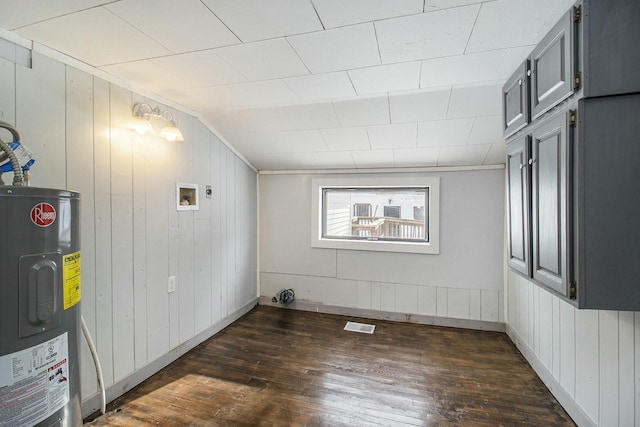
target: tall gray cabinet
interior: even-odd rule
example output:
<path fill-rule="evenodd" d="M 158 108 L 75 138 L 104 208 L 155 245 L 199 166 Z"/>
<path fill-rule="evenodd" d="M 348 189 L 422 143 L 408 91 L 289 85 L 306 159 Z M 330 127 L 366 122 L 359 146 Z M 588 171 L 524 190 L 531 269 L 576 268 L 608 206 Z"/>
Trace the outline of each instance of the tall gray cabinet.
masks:
<path fill-rule="evenodd" d="M 640 311 L 640 78 L 636 78 L 640 63 L 640 25 L 640 3 L 636 0 L 582 0 L 575 4 L 550 31 L 503 87 L 503 125 L 507 146 L 508 247 L 510 268 L 581 308 Z"/>

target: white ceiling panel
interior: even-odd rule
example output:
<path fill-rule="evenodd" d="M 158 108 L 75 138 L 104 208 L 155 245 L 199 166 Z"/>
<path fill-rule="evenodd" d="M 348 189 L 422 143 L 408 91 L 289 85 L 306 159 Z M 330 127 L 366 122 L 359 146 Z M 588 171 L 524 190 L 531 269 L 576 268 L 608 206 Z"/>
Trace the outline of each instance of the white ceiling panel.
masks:
<path fill-rule="evenodd" d="M 512 75 L 516 68 L 522 65 L 532 51 L 535 45 L 526 46 L 507 49 L 507 51 L 500 64 L 498 70 L 497 75 L 506 80 L 506 79 Z"/>
<path fill-rule="evenodd" d="M 20 34 L 89 64 L 97 67 L 105 65 L 166 55 L 171 52 L 143 33 L 103 8 L 95 8 L 31 25 L 20 29 Z"/>
<path fill-rule="evenodd" d="M 171 0 L 123 0 L 104 6 L 109 10 L 143 32 L 174 53 L 179 53 L 236 44 L 241 42 L 200 0 L 182 0 L 178 2 Z M 175 18 L 181 15 L 181 19 Z M 171 31 L 166 30 L 171 27 Z"/>
<path fill-rule="evenodd" d="M 497 0 L 483 3 L 466 50 L 467 53 L 535 44 L 548 32 L 562 14 L 570 8 L 575 0 Z"/>
<path fill-rule="evenodd" d="M 482 3 L 486 1 L 492 1 L 490 0 L 425 0 L 424 7 L 424 11 L 428 12 L 457 7 L 462 6 L 475 4 Z"/>
<path fill-rule="evenodd" d="M 309 130 L 297 130 L 275 133 L 275 142 L 274 146 L 277 151 L 292 153 L 314 153 L 320 151 L 329 151 L 329 150 L 319 130 L 315 129 Z"/>
<path fill-rule="evenodd" d="M 54 1 L 46 0 L 2 0 L 2 13 L 0 13 L 0 27 L 11 30 L 27 25 L 86 9 L 112 2 L 114 0 L 58 0 Z"/>
<path fill-rule="evenodd" d="M 376 35 L 372 24 L 368 23 L 330 30 L 290 37 L 286 38 L 313 74 L 334 71 L 338 71 L 380 64 Z"/>
<path fill-rule="evenodd" d="M 306 104 L 290 106 L 241 110 L 241 113 L 251 128 L 246 130 L 260 131 L 269 130 L 277 131 L 282 130 L 298 130 L 313 129 L 334 128 L 341 127 L 332 103 L 317 103 L 315 104 Z"/>
<path fill-rule="evenodd" d="M 389 98 L 391 117 L 392 123 L 421 122 L 419 121 L 441 120 L 445 118 L 451 90 L 450 86 L 445 88 L 437 88 L 426 90 L 390 94 Z"/>
<path fill-rule="evenodd" d="M 479 9 L 479 5 L 472 5 L 443 11 L 438 11 L 377 22 L 375 24 L 380 50 L 383 64 L 463 54 Z"/>
<path fill-rule="evenodd" d="M 332 151 L 357 150 L 366 150 L 371 148 L 369 142 L 367 131 L 366 127 L 352 127 L 348 128 L 342 127 L 341 128 L 327 129 L 322 129 L 321 132 L 328 147 Z"/>
<path fill-rule="evenodd" d="M 302 101 L 310 101 L 329 100 L 333 98 L 338 98 L 354 96 L 356 94 L 352 84 L 346 72 L 329 73 L 296 77 L 288 78 L 283 81 L 295 92 Z"/>
<path fill-rule="evenodd" d="M 312 0 L 315 7 L 326 29 L 365 22 L 397 17 L 423 12 L 423 0 L 351 0 L 347 1 L 343 0 Z"/>
<path fill-rule="evenodd" d="M 181 76 L 192 84 L 190 86 L 211 86 L 236 83 L 246 81 L 246 78 L 221 58 L 212 50 L 204 50 L 195 52 L 152 59 L 151 61 L 170 72 Z"/>
<path fill-rule="evenodd" d="M 456 118 L 480 116 L 493 115 L 498 115 L 501 111 L 501 98 L 503 82 L 493 83 L 485 85 L 454 86 L 451 92 L 451 97 L 447 114 L 447 118 Z"/>
<path fill-rule="evenodd" d="M 183 89 L 165 90 L 159 93 L 167 98 L 184 105 L 190 105 L 196 111 L 203 113 L 218 110 L 233 108 L 233 101 L 226 86 L 213 86 L 211 87 L 192 87 Z"/>
<path fill-rule="evenodd" d="M 418 123 L 417 147 L 426 146 L 447 146 L 466 145 L 468 139 L 474 122 L 474 118 L 462 118 L 464 119 L 442 120 Z"/>
<path fill-rule="evenodd" d="M 355 151 L 351 151 L 356 168 L 380 168 L 395 167 L 393 150 L 388 149 L 386 150 L 377 150 Z"/>
<path fill-rule="evenodd" d="M 338 152 L 327 152 L 305 153 L 291 153 L 287 155 L 286 160 L 293 160 L 299 169 L 324 169 L 347 168 L 355 168 L 355 166 L 351 152 L 345 151 Z"/>
<path fill-rule="evenodd" d="M 474 54 L 466 54 L 426 60 L 422 61 L 420 84 L 420 88 L 436 87 L 451 84 L 457 85 L 485 81 L 498 80 L 502 78 L 507 78 L 516 67 L 510 68 L 509 74 L 504 76 L 499 73 L 500 65 L 508 50 L 504 49 Z"/>
<path fill-rule="evenodd" d="M 231 97 L 233 105 L 238 108 L 249 107 L 254 107 L 268 105 L 280 105 L 297 104 L 299 100 L 295 93 L 281 80 L 262 81 L 228 85 L 225 87 Z"/>
<path fill-rule="evenodd" d="M 403 149 L 394 149 L 394 159 L 396 167 L 432 167 L 437 165 L 440 148 L 438 147 L 429 147 L 425 148 Z"/>
<path fill-rule="evenodd" d="M 489 165 L 504 164 L 506 156 L 506 146 L 503 141 L 498 143 L 492 144 L 488 154 L 487 155 L 484 162 L 485 165 Z"/>
<path fill-rule="evenodd" d="M 335 111 L 342 127 L 350 127 L 386 124 L 390 124 L 389 113 L 389 106 L 387 96 L 362 98 L 333 102 Z"/>
<path fill-rule="evenodd" d="M 469 137 L 468 144 L 493 144 L 502 142 L 504 140 L 501 123 L 501 116 L 499 115 L 492 116 L 476 117 L 473 124 Z"/>
<path fill-rule="evenodd" d="M 416 148 L 417 130 L 417 123 L 408 123 L 406 124 L 401 124 L 374 126 L 369 126 L 367 130 L 369 137 L 371 148 L 375 150 L 383 149 L 404 148 Z"/>
<path fill-rule="evenodd" d="M 489 145 L 471 145 L 469 146 L 463 146 L 441 147 L 438 160 L 438 166 L 470 166 L 483 164 L 491 146 Z"/>
<path fill-rule="evenodd" d="M 273 38 L 290 35 L 322 30 L 322 26 L 310 1 L 292 0 L 202 0 L 243 42 L 248 42 Z"/>
<path fill-rule="evenodd" d="M 229 64 L 249 80 L 261 80 L 310 74 L 308 70 L 284 38 L 263 41 L 215 49 L 215 53 L 221 57 Z"/>
<path fill-rule="evenodd" d="M 135 84 L 153 93 L 159 93 L 169 90 L 178 90 L 193 86 L 190 82 L 184 80 L 182 75 L 172 73 L 150 60 L 143 60 L 112 65 L 101 67 L 102 70 L 125 81 Z"/>
<path fill-rule="evenodd" d="M 358 94 L 363 95 L 397 91 L 405 91 L 419 88 L 420 72 L 420 62 L 415 61 L 405 63 L 385 65 L 364 68 L 348 71 L 349 75 Z"/>

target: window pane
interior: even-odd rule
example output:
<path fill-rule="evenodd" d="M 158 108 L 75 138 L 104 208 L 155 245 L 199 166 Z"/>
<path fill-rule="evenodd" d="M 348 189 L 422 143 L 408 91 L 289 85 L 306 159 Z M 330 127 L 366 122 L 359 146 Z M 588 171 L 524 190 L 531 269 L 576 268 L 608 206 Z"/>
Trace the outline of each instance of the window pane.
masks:
<path fill-rule="evenodd" d="M 323 188 L 323 238 L 410 241 L 428 242 L 428 219 L 426 215 L 428 203 L 428 187 L 409 188 Z"/>

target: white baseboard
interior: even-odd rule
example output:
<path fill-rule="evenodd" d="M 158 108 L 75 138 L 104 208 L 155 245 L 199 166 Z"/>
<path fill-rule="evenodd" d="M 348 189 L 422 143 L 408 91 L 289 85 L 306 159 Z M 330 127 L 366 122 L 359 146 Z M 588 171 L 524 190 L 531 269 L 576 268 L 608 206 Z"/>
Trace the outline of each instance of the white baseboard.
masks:
<path fill-rule="evenodd" d="M 365 318 L 370 319 L 396 321 L 419 324 L 469 329 L 489 331 L 505 332 L 505 323 L 488 321 L 450 318 L 415 314 L 409 314 L 376 310 L 337 306 L 329 305 L 307 301 L 296 300 L 286 306 L 272 302 L 271 297 L 261 296 L 259 299 L 259 304 L 303 311 L 309 311 Z"/>
<path fill-rule="evenodd" d="M 507 325 L 507 334 L 512 341 L 550 391 L 578 426 L 583 427 L 596 427 L 597 423 L 593 422 L 582 409 L 540 361 L 535 354 L 514 329 L 509 325 Z"/>
<path fill-rule="evenodd" d="M 107 387 L 106 392 L 107 402 L 110 402 L 119 397 L 168 365 L 195 347 L 216 334 L 247 313 L 257 305 L 259 299 L 255 298 L 237 311 L 223 319 L 219 322 L 185 342 L 174 348 L 164 355 L 115 383 Z M 83 400 L 82 409 L 82 413 L 83 417 L 87 417 L 100 409 L 100 393 L 95 394 Z"/>

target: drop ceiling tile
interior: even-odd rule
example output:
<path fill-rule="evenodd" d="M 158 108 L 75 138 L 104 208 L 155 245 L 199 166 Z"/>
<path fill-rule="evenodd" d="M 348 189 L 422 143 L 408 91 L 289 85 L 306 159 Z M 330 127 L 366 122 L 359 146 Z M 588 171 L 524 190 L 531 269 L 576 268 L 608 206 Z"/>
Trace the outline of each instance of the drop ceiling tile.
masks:
<path fill-rule="evenodd" d="M 299 103 L 299 99 L 291 89 L 281 80 L 269 80 L 263 81 L 234 84 L 225 86 L 232 100 L 233 105 L 237 107 L 251 107 L 271 105 L 280 105 L 295 104 Z"/>
<path fill-rule="evenodd" d="M 366 127 L 350 127 L 348 128 L 320 129 L 328 148 L 332 151 L 355 150 L 366 150 L 371 148 L 369 142 L 367 131 Z"/>
<path fill-rule="evenodd" d="M 178 2 L 171 0 L 122 0 L 105 6 L 109 10 L 173 52 L 179 53 L 236 44 L 241 42 L 200 0 L 182 0 Z"/>
<path fill-rule="evenodd" d="M 113 2 L 110 0 L 58 0 L 54 1 L 44 0 L 11 0 L 2 2 L 2 13 L 0 13 L 0 27 L 10 30 L 27 25 L 43 21 L 93 7 Z"/>
<path fill-rule="evenodd" d="M 338 152 L 328 152 L 306 153 L 291 153 L 286 156 L 290 159 L 294 159 L 296 167 L 296 169 L 326 169 L 345 168 L 349 169 L 356 168 L 350 151 L 340 151 Z"/>
<path fill-rule="evenodd" d="M 342 127 L 349 127 L 373 125 L 384 124 L 390 124 L 388 99 L 385 95 L 380 97 L 362 98 L 340 101 L 334 101 L 333 103 L 337 116 Z"/>
<path fill-rule="evenodd" d="M 287 39 L 298 54 L 313 74 L 317 74 L 332 71 L 338 71 L 380 64 L 376 35 L 372 23 L 367 23 L 341 28 L 288 37 Z"/>
<path fill-rule="evenodd" d="M 424 122 L 418 123 L 418 129 L 417 146 L 447 146 L 466 145 L 470 133 L 474 122 L 474 118 L 462 118 L 464 119 L 443 120 Z"/>
<path fill-rule="evenodd" d="M 383 63 L 391 63 L 462 54 L 465 48 L 480 6 L 472 5 L 443 11 L 438 11 L 382 21 L 375 23 L 376 32 L 380 49 L 380 53 Z"/>
<path fill-rule="evenodd" d="M 23 28 L 18 31 L 21 35 L 36 41 L 40 41 L 52 48 L 91 65 L 97 67 L 105 65 L 166 55 L 172 52 L 161 45 L 110 12 L 103 8 L 94 8 L 31 25 Z"/>
<path fill-rule="evenodd" d="M 441 120 L 445 118 L 451 90 L 451 87 L 444 87 L 425 90 L 402 93 L 391 93 L 389 97 L 391 117 L 391 123 L 421 122 L 419 121 Z"/>
<path fill-rule="evenodd" d="M 273 151 L 306 153 L 315 152 L 325 152 L 329 150 L 319 130 L 314 129 L 312 130 L 286 131 L 276 133 L 272 145 Z"/>
<path fill-rule="evenodd" d="M 351 151 L 356 168 L 382 168 L 395 167 L 393 150 L 389 149 L 383 150 Z"/>
<path fill-rule="evenodd" d="M 493 116 L 489 116 L 477 117 L 475 118 L 471 132 L 469 136 L 468 144 L 494 144 L 503 142 L 503 135 L 500 115 L 495 115 Z"/>
<path fill-rule="evenodd" d="M 339 122 L 332 104 L 330 103 L 316 103 L 314 104 L 306 104 L 266 108 L 259 108 L 240 110 L 249 127 L 248 131 L 265 131 L 296 130 L 334 128 L 341 126 Z"/>
<path fill-rule="evenodd" d="M 501 102 L 502 86 L 503 82 L 492 82 L 491 84 L 483 85 L 454 86 L 451 92 L 451 98 L 447 114 L 447 118 L 456 118 L 480 116 L 493 115 L 497 115 L 501 113 Z"/>
<path fill-rule="evenodd" d="M 441 147 L 438 160 L 438 166 L 466 166 L 481 165 L 488 153 L 490 145 L 472 145 L 468 146 Z"/>
<path fill-rule="evenodd" d="M 408 123 L 406 124 L 398 124 L 375 126 L 371 126 L 367 127 L 371 147 L 373 150 L 399 148 L 416 148 L 417 130 L 417 123 Z"/>
<path fill-rule="evenodd" d="M 531 45 L 529 46 L 517 47 L 508 49 L 500 64 L 498 68 L 498 75 L 505 79 L 511 76 L 518 66 L 522 65 L 532 51 L 536 45 Z"/>
<path fill-rule="evenodd" d="M 283 80 L 298 96 L 302 101 L 308 101 L 329 100 L 333 98 L 349 97 L 355 95 L 355 91 L 351 82 L 346 72 L 334 72 L 329 73 L 288 78 Z"/>
<path fill-rule="evenodd" d="M 151 61 L 168 71 L 174 74 L 179 75 L 184 79 L 190 82 L 192 86 L 199 86 L 201 87 L 243 82 L 246 78 L 216 54 L 214 50 L 204 50 L 200 51 L 152 59 Z"/>
<path fill-rule="evenodd" d="M 425 0 L 424 7 L 424 11 L 427 12 L 434 11 L 456 7 L 474 4 L 482 3 L 488 0 Z"/>
<path fill-rule="evenodd" d="M 284 38 L 263 41 L 215 49 L 215 53 L 223 59 L 249 80 L 261 80 L 295 76 L 304 75 L 309 74 L 308 70 Z"/>
<path fill-rule="evenodd" d="M 423 9 L 423 0 L 352 0 L 348 1 L 340 0 L 312 0 L 320 18 L 326 28 L 331 28 L 377 20 L 391 18 L 413 14 L 422 13 Z"/>
<path fill-rule="evenodd" d="M 150 60 L 143 60 L 99 67 L 104 71 L 123 80 L 136 85 L 151 92 L 157 93 L 168 90 L 173 90 L 186 88 L 193 85 L 184 80 L 178 75 L 170 72 L 159 66 Z"/>
<path fill-rule="evenodd" d="M 492 144 L 488 154 L 485 159 L 484 164 L 487 165 L 505 164 L 506 160 L 506 146 L 503 141 L 498 143 Z"/>
<path fill-rule="evenodd" d="M 507 53 L 507 49 L 491 51 L 472 54 L 456 55 L 447 57 L 424 60 L 422 64 L 420 80 L 420 87 L 423 88 L 464 84 L 485 81 L 494 81 L 509 77 L 510 73 L 515 69 L 515 65 L 505 77 L 499 71 L 499 67 L 503 59 Z"/>
<path fill-rule="evenodd" d="M 358 94 L 361 95 L 418 89 L 419 85 L 420 67 L 421 66 L 419 60 L 405 63 L 377 66 L 351 70 L 348 72 L 355 87 Z"/>
<path fill-rule="evenodd" d="M 203 0 L 204 4 L 208 6 L 243 42 L 248 42 L 323 30 L 322 26 L 310 1 L 290 0 Z"/>
<path fill-rule="evenodd" d="M 483 3 L 467 47 L 466 53 L 520 46 L 537 44 L 558 20 L 573 4 L 573 0 L 539 0 L 534 2 L 527 0 L 498 0 Z"/>
<path fill-rule="evenodd" d="M 400 149 L 394 149 L 394 158 L 396 167 L 428 167 L 437 166 L 437 162 L 440 149 L 439 147 L 430 147 L 426 148 Z"/>
<path fill-rule="evenodd" d="M 192 87 L 176 90 L 177 89 L 160 91 L 159 94 L 183 105 L 188 106 L 195 111 L 201 112 L 218 110 L 231 108 L 233 101 L 230 94 L 225 86 L 214 86 L 212 87 Z"/>

